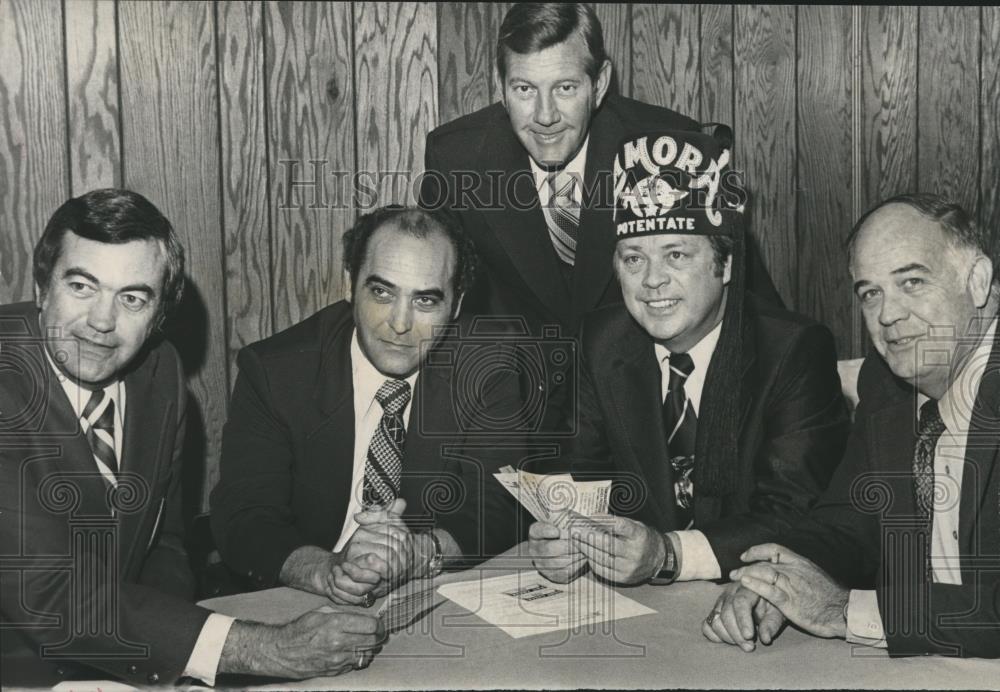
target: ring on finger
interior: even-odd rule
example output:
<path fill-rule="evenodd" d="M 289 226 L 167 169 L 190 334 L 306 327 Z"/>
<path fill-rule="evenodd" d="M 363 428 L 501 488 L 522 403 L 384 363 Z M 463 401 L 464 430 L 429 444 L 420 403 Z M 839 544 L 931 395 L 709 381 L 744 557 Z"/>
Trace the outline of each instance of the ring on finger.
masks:
<path fill-rule="evenodd" d="M 771 580 L 771 586 L 775 586 L 777 582 L 779 577 L 779 572 L 775 571 Z"/>
<path fill-rule="evenodd" d="M 366 608 L 370 607 L 374 604 L 375 598 L 371 592 L 364 593 L 363 599 L 362 606 Z"/>
<path fill-rule="evenodd" d="M 708 616 L 705 621 L 707 625 L 711 626 L 718 617 L 719 617 L 720 613 L 718 610 L 712 610 Z"/>
<path fill-rule="evenodd" d="M 353 666 L 355 670 L 359 670 L 365 667 L 365 651 L 358 649 L 355 653 L 355 660 Z"/>

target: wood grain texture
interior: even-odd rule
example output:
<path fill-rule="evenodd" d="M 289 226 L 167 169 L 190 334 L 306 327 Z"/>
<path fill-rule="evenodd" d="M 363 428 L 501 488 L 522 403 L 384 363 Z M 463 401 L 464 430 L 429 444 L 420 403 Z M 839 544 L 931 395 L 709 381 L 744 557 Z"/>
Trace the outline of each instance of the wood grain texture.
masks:
<path fill-rule="evenodd" d="M 272 274 L 273 330 L 284 329 L 343 297 L 341 236 L 355 219 L 351 181 L 356 169 L 351 27 L 352 19 L 350 3 L 283 3 L 265 5 L 265 49 L 271 183 Z M 294 181 L 317 181 L 317 186 L 293 186 Z"/>
<path fill-rule="evenodd" d="M 852 8 L 848 6 L 800 6 L 799 13 L 797 88 L 798 147 L 797 234 L 798 250 L 798 308 L 805 314 L 829 326 L 837 337 L 837 350 L 842 358 L 851 357 L 854 348 L 851 282 L 843 243 L 853 223 L 852 195 L 855 182 L 852 167 L 852 111 L 853 25 Z"/>
<path fill-rule="evenodd" d="M 374 176 L 377 199 L 359 199 L 359 210 L 391 203 L 414 204 L 417 198 L 416 177 L 423 171 L 425 134 L 437 125 L 437 78 L 438 70 L 436 16 L 433 6 L 419 3 L 397 2 L 357 2 L 355 6 L 355 66 L 358 121 L 357 136 L 357 159 L 359 172 Z"/>
<path fill-rule="evenodd" d="M 917 69 L 917 7 L 862 7 L 861 68 L 861 129 L 860 173 L 861 213 L 885 198 L 916 189 Z"/>
<path fill-rule="evenodd" d="M 1000 171 L 1000 99 L 1000 7 L 982 7 L 981 48 L 982 83 L 980 108 L 982 129 L 979 218 L 980 224 L 991 233 L 995 255 L 1000 243 L 1000 186 L 997 179 Z"/>
<path fill-rule="evenodd" d="M 698 6 L 685 4 L 638 4 L 632 7 L 632 88 L 635 99 L 667 107 L 698 119 L 700 115 L 700 51 Z"/>
<path fill-rule="evenodd" d="M 234 385 L 236 374 L 235 358 L 240 348 L 272 334 L 270 226 L 268 199 L 268 167 L 264 112 L 265 106 L 262 4 L 255 2 L 227 1 L 217 3 L 221 164 L 221 202 L 224 242 L 226 314 L 226 348 L 230 387 Z"/>
<path fill-rule="evenodd" d="M 119 7 L 122 84 L 123 172 L 125 185 L 148 197 L 169 218 L 186 248 L 188 281 L 185 300 L 168 333 L 177 346 L 189 376 L 189 386 L 197 406 L 188 410 L 189 464 L 204 460 L 202 495 L 204 500 L 217 477 L 222 425 L 226 416 L 227 382 L 222 234 L 220 228 L 219 151 L 214 12 L 211 4 L 122 2 Z M 194 474 L 192 466 L 184 474 Z"/>
<path fill-rule="evenodd" d="M 4 0 L 0 5 L 0 303 L 30 299 L 34 293 L 31 272 L 31 252 L 49 218 L 68 196 L 62 15 L 59 3 L 33 0 Z"/>
<path fill-rule="evenodd" d="M 89 190 L 108 187 L 119 187 L 121 182 L 121 165 L 119 115 L 119 87 L 117 55 L 116 9 L 113 0 L 74 0 L 65 3 L 66 66 L 69 125 L 69 159 L 72 196 L 77 196 Z"/>
<path fill-rule="evenodd" d="M 438 75 L 439 95 L 438 121 L 444 123 L 489 105 L 492 101 L 495 46 L 498 27 L 495 8 L 488 4 L 457 2 L 444 2 L 436 5 L 437 11 L 439 55 Z"/>
<path fill-rule="evenodd" d="M 591 3 L 602 26 L 606 53 L 612 61 L 614 68 L 612 87 L 620 94 L 632 97 L 632 47 L 632 5 L 625 3 Z"/>
<path fill-rule="evenodd" d="M 978 61 L 979 9 L 975 7 L 920 7 L 919 12 L 920 26 L 918 104 L 918 187 L 923 191 L 945 194 L 971 210 L 978 204 L 979 113 L 975 105 L 979 103 L 979 66 Z"/>
<path fill-rule="evenodd" d="M 700 24 L 701 28 L 700 83 L 701 105 L 700 114 L 702 122 L 718 122 L 730 125 L 734 124 L 733 83 L 733 19 L 734 11 L 732 5 L 702 5 L 700 9 Z M 737 139 L 734 145 L 734 162 L 739 151 L 740 143 Z"/>
<path fill-rule="evenodd" d="M 735 135 L 740 153 L 739 162 L 746 175 L 746 184 L 750 195 L 748 220 L 749 230 L 762 252 L 763 260 L 786 305 L 794 308 L 797 304 L 798 246 L 796 236 L 795 192 L 796 150 L 795 127 L 795 8 L 784 6 L 740 6 L 736 7 L 734 24 L 735 92 Z"/>

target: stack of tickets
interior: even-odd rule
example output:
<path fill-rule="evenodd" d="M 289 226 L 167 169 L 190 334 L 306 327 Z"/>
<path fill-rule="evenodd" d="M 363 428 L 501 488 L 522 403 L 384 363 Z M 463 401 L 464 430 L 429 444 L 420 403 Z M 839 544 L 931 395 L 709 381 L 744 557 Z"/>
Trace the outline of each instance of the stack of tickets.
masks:
<path fill-rule="evenodd" d="M 578 482 L 569 474 L 540 475 L 516 470 L 506 465 L 494 476 L 537 521 L 544 521 L 562 527 L 571 520 L 565 510 L 571 510 L 583 516 L 607 515 L 611 484 L 610 480 Z"/>

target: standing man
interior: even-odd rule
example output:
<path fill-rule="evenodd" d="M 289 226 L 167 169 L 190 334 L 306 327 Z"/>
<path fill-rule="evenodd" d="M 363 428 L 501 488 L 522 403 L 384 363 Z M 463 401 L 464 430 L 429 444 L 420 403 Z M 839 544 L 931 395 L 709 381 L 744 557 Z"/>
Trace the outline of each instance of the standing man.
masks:
<path fill-rule="evenodd" d="M 576 336 L 583 314 L 601 305 L 620 302 L 621 290 L 612 277 L 611 261 L 615 238 L 610 234 L 612 193 L 609 166 L 619 142 L 632 133 L 663 129 L 697 130 L 699 123 L 677 112 L 608 93 L 613 65 L 606 55 L 601 25 L 591 6 L 581 3 L 515 3 L 506 15 L 499 30 L 494 77 L 502 101 L 438 127 L 428 135 L 421 205 L 430 208 L 448 207 L 458 213 L 467 232 L 475 243 L 483 266 L 480 278 L 470 289 L 465 307 L 470 314 L 513 315 L 523 317 L 532 335 L 541 335 L 543 326 L 558 325 L 563 336 Z M 762 266 L 751 275 L 771 301 L 781 302 Z"/>
<path fill-rule="evenodd" d="M 238 622 L 190 604 L 194 583 L 182 544 L 179 492 L 186 389 L 178 354 L 157 332 L 168 310 L 179 301 L 184 283 L 184 252 L 168 220 L 145 198 L 131 191 L 106 189 L 69 200 L 54 213 L 35 249 L 33 270 L 37 302 L 0 306 L 0 649 L 0 678 L 5 685 L 53 685 L 64 680 L 118 678 L 134 685 L 169 684 L 186 675 L 213 684 L 218 671 L 300 678 L 334 674 L 369 663 L 379 627 L 377 619 L 348 613 L 312 612 L 283 627 Z"/>
<path fill-rule="evenodd" d="M 348 299 L 327 307 L 297 325 L 242 350 L 238 359 L 240 368 L 224 433 L 220 479 L 211 496 L 213 530 L 223 559 L 261 588 L 283 584 L 325 595 L 336 602 L 370 605 L 376 597 L 409 578 L 437 574 L 445 561 L 478 560 L 516 544 L 514 503 L 490 475 L 507 462 L 496 445 L 482 445 L 483 440 L 497 441 L 495 421 L 510 420 L 519 408 L 517 380 L 506 376 L 500 347 L 463 349 L 460 337 L 469 334 L 469 323 L 455 323 L 475 267 L 475 251 L 456 221 L 443 213 L 388 206 L 363 216 L 343 237 Z M 472 382 L 468 375 L 499 374 Z M 461 452 L 463 445 L 478 443 L 476 451 Z M 464 368 L 468 357 L 477 358 L 471 371 Z"/>
<path fill-rule="evenodd" d="M 625 141 L 614 160 L 616 201 L 614 222 L 603 232 L 615 240 L 614 267 L 625 303 L 601 308 L 585 317 L 581 339 L 582 359 L 578 430 L 565 457 L 576 476 L 614 479 L 621 487 L 611 492 L 614 517 L 609 523 L 572 515 L 569 527 L 540 522 L 530 526 L 530 550 L 540 571 L 558 582 L 573 579 L 586 568 L 615 583 L 719 578 L 739 563 L 738 556 L 747 548 L 790 527 L 804 515 L 827 484 L 843 449 L 849 424 L 837 374 L 833 337 L 826 328 L 794 313 L 764 306 L 743 291 L 744 242 L 740 214 L 729 206 L 725 185 L 729 153 L 714 138 L 699 133 L 654 131 Z"/>
<path fill-rule="evenodd" d="M 804 522 L 769 544 L 752 547 L 742 558 L 752 564 L 733 571 L 734 583 L 721 597 L 702 628 L 707 638 L 753 649 L 754 632 L 769 645 L 787 619 L 813 635 L 888 648 L 890 655 L 929 654 L 1000 658 L 1000 473 L 996 462 L 1000 438 L 1000 345 L 997 341 L 998 296 L 989 236 L 962 207 L 934 194 L 914 194 L 889 198 L 861 217 L 849 237 L 850 272 L 875 351 L 866 358 L 859 379 L 860 402 L 845 457 L 823 499 Z"/>

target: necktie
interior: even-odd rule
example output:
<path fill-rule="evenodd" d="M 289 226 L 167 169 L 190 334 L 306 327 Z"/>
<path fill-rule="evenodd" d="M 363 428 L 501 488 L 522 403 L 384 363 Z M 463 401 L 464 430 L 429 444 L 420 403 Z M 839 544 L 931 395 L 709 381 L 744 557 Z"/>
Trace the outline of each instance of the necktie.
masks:
<path fill-rule="evenodd" d="M 573 195 L 576 182 L 575 177 L 564 169 L 549 174 L 546 183 L 550 189 L 549 204 L 543 210 L 551 241 L 560 259 L 570 266 L 574 265 L 580 214 L 580 208 Z"/>
<path fill-rule="evenodd" d="M 114 445 L 114 401 L 106 395 L 104 389 L 93 391 L 80 417 L 82 429 L 89 444 L 102 475 L 114 485 L 116 476 L 118 472 L 118 463 Z"/>
<path fill-rule="evenodd" d="M 914 452 L 913 469 L 915 498 L 918 517 L 927 528 L 926 567 L 930 570 L 930 552 L 931 530 L 934 505 L 934 460 L 936 445 L 946 428 L 940 415 L 937 400 L 930 399 L 921 406 L 917 431 L 918 437 Z"/>
<path fill-rule="evenodd" d="M 686 353 L 675 353 L 670 355 L 668 363 L 669 367 L 668 392 L 663 403 L 663 417 L 667 438 L 667 447 L 669 459 L 674 472 L 674 486 L 675 498 L 682 526 L 686 528 L 692 523 L 693 489 L 692 473 L 695 457 L 697 418 L 684 389 L 684 384 L 694 367 L 691 357 Z"/>
<path fill-rule="evenodd" d="M 389 505 L 399 495 L 405 432 L 402 413 L 411 398 L 410 384 L 404 380 L 389 379 L 382 384 L 375 397 L 383 409 L 383 414 L 368 449 L 363 490 L 363 502 L 366 507 L 376 504 Z"/>

